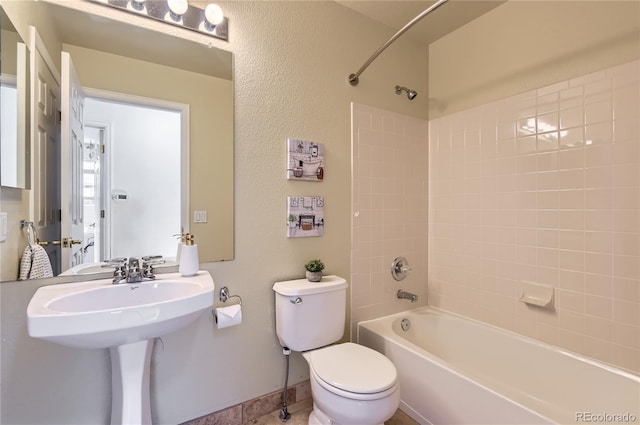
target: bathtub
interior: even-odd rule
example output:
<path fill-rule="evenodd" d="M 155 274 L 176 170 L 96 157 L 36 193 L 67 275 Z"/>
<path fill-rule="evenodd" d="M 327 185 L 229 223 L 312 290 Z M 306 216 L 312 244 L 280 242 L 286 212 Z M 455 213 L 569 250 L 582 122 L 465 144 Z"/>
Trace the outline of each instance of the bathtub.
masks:
<path fill-rule="evenodd" d="M 401 392 L 401 409 L 422 424 L 494 424 L 585 423 L 623 423 L 640 424 L 640 378 L 632 374 L 504 330 L 430 307 L 425 307 L 358 324 L 358 342 L 382 353 L 392 360 L 398 370 Z M 400 324 L 406 318 L 411 325 L 405 332 Z"/>

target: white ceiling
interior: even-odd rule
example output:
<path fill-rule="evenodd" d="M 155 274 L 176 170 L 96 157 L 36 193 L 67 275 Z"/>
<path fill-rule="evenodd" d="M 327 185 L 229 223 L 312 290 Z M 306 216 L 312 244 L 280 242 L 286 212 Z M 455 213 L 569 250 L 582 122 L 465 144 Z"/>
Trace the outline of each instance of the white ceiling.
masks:
<path fill-rule="evenodd" d="M 471 21 L 506 1 L 474 0 L 450 0 L 432 12 L 406 32 L 405 36 L 412 38 L 423 43 L 428 44 Z M 375 21 L 397 30 L 401 28 L 423 11 L 432 5 L 436 1 L 414 0 L 335 0 L 339 3 Z"/>
<path fill-rule="evenodd" d="M 230 59 L 223 60 L 220 70 L 212 70 L 210 54 L 202 54 L 201 50 L 206 48 L 198 43 L 181 42 L 180 47 L 173 50 L 175 55 L 163 55 L 170 43 L 176 43 L 177 38 L 136 28 L 137 36 L 131 36 L 131 25 L 106 19 L 95 18 L 88 14 L 47 2 L 42 2 L 44 7 L 48 7 L 48 15 L 58 30 L 63 42 L 120 54 L 120 47 L 125 45 L 131 56 L 150 61 L 155 56 L 173 59 L 171 63 L 159 62 L 167 65 L 181 67 L 188 65 L 188 69 L 229 78 L 224 72 L 230 73 Z M 434 41 L 503 3 L 505 1 L 481 0 L 449 0 L 411 28 L 404 36 L 412 38 L 426 44 Z M 420 0 L 335 0 L 339 3 L 375 21 L 397 30 L 401 28 L 421 12 L 432 5 L 436 1 Z M 143 32 L 151 32 L 155 43 L 147 43 L 141 36 Z M 152 51 L 156 46 L 161 52 Z M 195 54 L 191 49 L 199 49 Z M 108 40 L 106 47 L 103 40 Z"/>

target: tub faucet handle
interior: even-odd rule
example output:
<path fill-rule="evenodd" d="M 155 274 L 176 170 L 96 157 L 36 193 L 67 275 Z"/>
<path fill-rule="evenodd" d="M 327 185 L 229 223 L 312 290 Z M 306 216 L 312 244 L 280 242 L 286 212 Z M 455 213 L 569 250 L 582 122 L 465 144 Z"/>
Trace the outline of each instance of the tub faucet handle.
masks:
<path fill-rule="evenodd" d="M 411 269 L 406 258 L 401 256 L 396 258 L 395 258 L 391 266 L 391 272 L 392 276 L 395 280 L 399 281 L 403 280 Z"/>

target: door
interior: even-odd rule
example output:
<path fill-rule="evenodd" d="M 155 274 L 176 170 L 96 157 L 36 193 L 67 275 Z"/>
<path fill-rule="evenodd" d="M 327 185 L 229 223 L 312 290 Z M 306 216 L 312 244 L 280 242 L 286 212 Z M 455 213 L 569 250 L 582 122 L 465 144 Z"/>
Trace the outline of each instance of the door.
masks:
<path fill-rule="evenodd" d="M 83 149 L 84 139 L 83 119 L 85 98 L 82 87 L 74 67 L 69 53 L 63 51 L 61 58 L 62 69 L 61 76 L 62 107 L 61 111 L 61 155 L 60 159 L 62 184 L 61 191 L 61 201 L 62 265 L 63 269 L 67 269 L 83 262 L 82 240 L 84 231 L 83 215 Z"/>
<path fill-rule="evenodd" d="M 45 46 L 34 27 L 31 27 L 30 59 L 32 72 L 31 77 L 32 149 L 33 190 L 30 191 L 31 201 L 31 207 L 30 216 L 33 221 L 39 241 L 46 242 L 60 241 L 60 224 L 59 219 L 60 201 L 59 190 L 60 172 L 59 168 L 61 147 L 59 122 L 60 102 L 60 94 L 59 73 L 55 67 Z M 60 262 L 61 252 L 60 246 L 50 243 L 44 246 L 50 258 L 54 275 L 62 271 Z"/>

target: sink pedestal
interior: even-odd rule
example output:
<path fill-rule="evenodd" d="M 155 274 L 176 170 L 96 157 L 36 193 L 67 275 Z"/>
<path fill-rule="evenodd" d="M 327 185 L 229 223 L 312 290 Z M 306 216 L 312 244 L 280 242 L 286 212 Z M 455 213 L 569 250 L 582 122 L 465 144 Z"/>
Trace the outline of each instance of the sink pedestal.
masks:
<path fill-rule="evenodd" d="M 128 425 L 151 424 L 150 395 L 150 362 L 155 340 L 151 339 L 109 348 L 112 368 L 112 402 L 111 425 Z"/>

